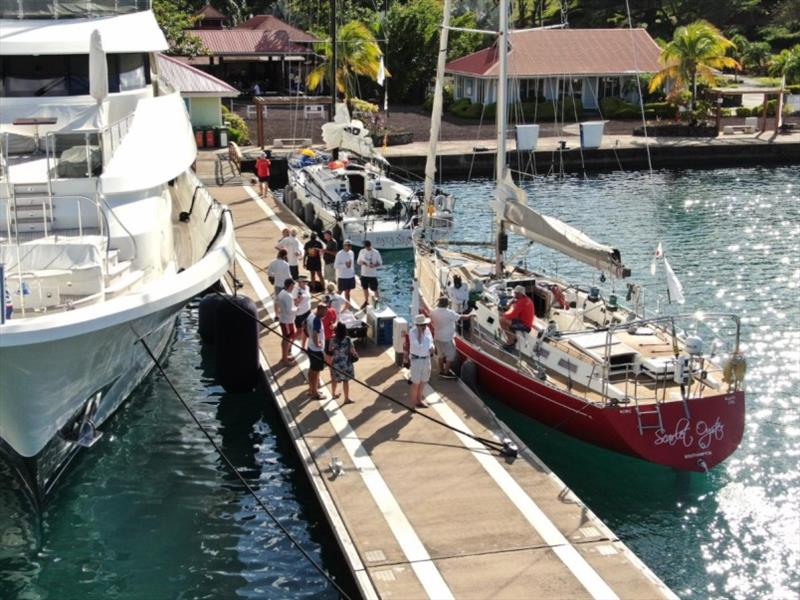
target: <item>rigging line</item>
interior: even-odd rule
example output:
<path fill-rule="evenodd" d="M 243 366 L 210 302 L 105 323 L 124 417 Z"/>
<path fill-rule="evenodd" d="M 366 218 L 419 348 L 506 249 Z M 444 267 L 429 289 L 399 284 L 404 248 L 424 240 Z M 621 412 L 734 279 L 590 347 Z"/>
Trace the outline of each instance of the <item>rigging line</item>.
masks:
<path fill-rule="evenodd" d="M 635 41 L 629 0 L 625 0 L 630 35 L 631 45 L 634 60 L 635 74 L 639 99 L 645 142 L 646 153 L 648 162 L 648 168 L 651 179 L 653 174 L 653 169 L 649 144 L 643 93 L 641 85 L 640 70 L 638 64 L 638 58 Z"/>
<path fill-rule="evenodd" d="M 142 337 L 139 341 L 153 362 L 156 368 L 197 426 L 213 447 L 233 475 L 238 479 L 241 484 L 273 522 L 319 573 L 345 598 L 350 599 L 348 595 L 324 569 L 315 561 L 295 538 L 277 518 L 264 503 L 259 496 L 246 480 L 203 425 L 194 412 L 170 379 L 160 362 Z"/>
<path fill-rule="evenodd" d="M 506 445 L 500 442 L 479 436 L 467 431 L 463 431 L 405 404 L 405 403 L 361 380 L 357 378 L 352 378 L 351 380 L 377 395 L 405 409 L 444 427 L 458 434 L 466 436 L 486 446 L 488 449 L 495 450 L 506 456 L 505 451 Z M 289 339 L 277 330 L 274 325 L 270 326 L 264 321 L 250 314 L 237 304 L 232 302 L 225 294 L 215 291 L 219 295 L 227 302 L 233 306 L 238 310 L 260 324 L 264 329 L 282 339 Z M 303 353 L 308 354 L 308 350 L 296 342 L 292 339 L 289 344 L 298 349 Z M 344 374 L 344 372 L 336 368 L 331 365 L 327 365 L 333 370 Z"/>

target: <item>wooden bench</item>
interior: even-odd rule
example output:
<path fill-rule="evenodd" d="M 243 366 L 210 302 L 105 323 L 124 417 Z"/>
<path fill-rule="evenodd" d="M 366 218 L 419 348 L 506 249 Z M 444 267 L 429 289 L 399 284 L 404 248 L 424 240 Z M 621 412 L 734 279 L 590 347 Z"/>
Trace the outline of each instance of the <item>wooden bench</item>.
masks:
<path fill-rule="evenodd" d="M 241 164 L 243 157 L 241 150 L 236 143 L 231 141 L 228 145 L 228 155 L 230 163 L 235 166 L 237 171 L 241 174 Z"/>
<path fill-rule="evenodd" d="M 273 146 L 276 148 L 291 148 L 309 146 L 312 144 L 312 140 L 309 138 L 277 138 L 273 140 Z"/>

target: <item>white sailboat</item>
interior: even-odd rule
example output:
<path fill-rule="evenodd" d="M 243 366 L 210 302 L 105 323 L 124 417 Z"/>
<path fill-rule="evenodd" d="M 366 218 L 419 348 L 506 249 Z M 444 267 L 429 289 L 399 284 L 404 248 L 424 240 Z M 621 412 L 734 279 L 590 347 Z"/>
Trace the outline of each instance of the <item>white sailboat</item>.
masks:
<path fill-rule="evenodd" d="M 0 452 L 22 476 L 34 496 L 43 497 L 79 448 L 90 446 L 101 436 L 100 426 L 116 410 L 153 366 L 139 340 L 159 353 L 167 346 L 177 314 L 192 297 L 219 281 L 233 259 L 233 226 L 227 210 L 213 200 L 192 171 L 197 151 L 185 106 L 179 94 L 158 76 L 155 54 L 169 48 L 146 0 L 83 3 L 24 1 L 3 4 L 0 13 L 0 59 L 3 63 L 0 103 L 0 260 L 8 305 L 0 326 Z"/>
<path fill-rule="evenodd" d="M 495 48 L 498 65 L 496 190 L 492 203 L 497 220 L 494 259 L 442 248 L 420 236 L 415 251 L 419 307 L 424 313 L 434 308 L 456 274 L 469 287 L 474 318 L 455 338 L 462 365 L 462 378 L 486 388 L 494 397 L 528 416 L 592 444 L 681 470 L 707 471 L 730 455 L 739 445 L 744 427 L 744 359 L 740 349 L 740 321 L 735 314 L 714 314 L 647 317 L 643 314 L 642 290 L 635 284 L 627 284 L 632 307 L 624 307 L 614 293 L 605 298 L 600 289 L 520 268 L 507 268 L 504 261 L 508 233 L 519 235 L 620 280 L 630 275 L 617 249 L 595 241 L 568 224 L 535 211 L 528 204 L 526 194 L 512 181 L 506 157 L 508 69 L 508 1 L 500 0 L 500 27 Z M 528 328 L 521 318 L 515 331 L 504 331 L 502 326 L 509 299 L 516 296 L 518 305 L 528 305 L 535 318 Z M 698 336 L 708 322 L 714 322 L 719 336 L 726 331 L 729 339 L 709 343 Z M 445 0 L 444 41 L 448 27 L 449 1 Z M 441 101 L 439 88 L 433 104 Z M 444 75 L 442 62 L 437 79 Z"/>

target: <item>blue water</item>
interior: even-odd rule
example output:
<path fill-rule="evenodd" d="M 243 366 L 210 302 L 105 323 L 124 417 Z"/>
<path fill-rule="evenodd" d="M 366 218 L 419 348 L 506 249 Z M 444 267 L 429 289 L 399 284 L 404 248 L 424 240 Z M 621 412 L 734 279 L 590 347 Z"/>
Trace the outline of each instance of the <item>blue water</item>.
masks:
<path fill-rule="evenodd" d="M 645 288 L 648 309 L 665 308 L 664 282 L 649 275 L 650 259 L 659 240 L 683 284 L 690 310 L 729 310 L 742 314 L 748 363 L 747 429 L 740 450 L 708 475 L 685 475 L 595 448 L 540 426 L 487 397 L 487 401 L 605 522 L 680 596 L 691 598 L 794 598 L 800 596 L 800 475 L 797 468 L 800 440 L 800 167 L 645 174 L 629 173 L 525 183 L 533 205 L 622 250 L 624 260 Z M 234 597 L 335 598 L 335 590 L 304 560 L 230 476 L 159 376 L 151 375 L 104 430 L 104 439 L 76 463 L 38 521 L 7 478 L 0 478 L 0 598 L 230 598 Z M 228 396 L 213 382 L 213 361 L 202 355 L 196 332 L 196 304 L 181 313 L 175 337 L 167 353 L 166 371 L 241 471 L 307 550 L 345 585 L 351 585 L 339 553 L 274 408 L 261 391 L 248 395 Z M 448 184 L 459 198 L 455 238 L 489 241 L 491 181 Z M 412 254 L 389 254 L 381 285 L 387 298 L 403 314 L 411 301 Z M 597 274 L 512 238 L 512 252 L 531 267 L 600 284 Z M 613 282 L 601 284 L 610 293 Z"/>

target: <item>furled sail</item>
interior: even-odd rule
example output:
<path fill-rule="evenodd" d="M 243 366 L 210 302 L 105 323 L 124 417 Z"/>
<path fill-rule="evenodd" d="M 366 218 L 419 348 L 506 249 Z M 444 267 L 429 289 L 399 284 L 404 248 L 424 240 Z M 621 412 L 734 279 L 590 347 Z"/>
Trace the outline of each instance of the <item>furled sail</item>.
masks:
<path fill-rule="evenodd" d="M 524 201 L 526 195 L 512 180 L 509 173 L 497 189 L 497 198 L 494 207 L 504 224 L 506 230 L 523 236 L 600 270 L 605 271 L 618 278 L 630 276 L 630 270 L 624 267 L 619 250 L 596 242 L 579 230 L 555 218 L 541 214 L 528 207 Z"/>
<path fill-rule="evenodd" d="M 368 131 L 360 120 L 350 120 L 349 114 L 344 104 L 337 104 L 336 114 L 333 122 L 325 123 L 322 127 L 322 138 L 328 150 L 338 149 L 353 152 L 366 159 L 386 164 L 386 159 L 376 151 Z"/>

